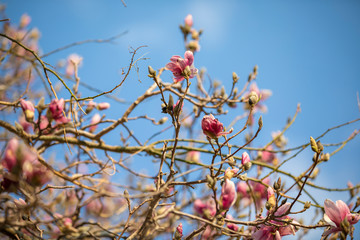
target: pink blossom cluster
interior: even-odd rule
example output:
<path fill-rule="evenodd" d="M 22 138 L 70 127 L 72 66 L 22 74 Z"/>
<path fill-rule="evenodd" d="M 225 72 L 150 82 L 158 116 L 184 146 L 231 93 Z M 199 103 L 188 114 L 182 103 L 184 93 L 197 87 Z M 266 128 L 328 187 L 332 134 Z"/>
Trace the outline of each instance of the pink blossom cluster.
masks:
<path fill-rule="evenodd" d="M 44 184 L 50 180 L 50 173 L 45 166 L 44 166 L 38 161 L 37 156 L 31 149 L 24 144 L 20 143 L 16 138 L 12 138 L 7 144 L 3 158 L 2 157 L 1 162 L 6 171 L 1 177 L 2 177 L 1 185 L 4 190 L 11 191 L 16 191 L 19 181 L 24 181 L 33 186 L 40 186 Z"/>

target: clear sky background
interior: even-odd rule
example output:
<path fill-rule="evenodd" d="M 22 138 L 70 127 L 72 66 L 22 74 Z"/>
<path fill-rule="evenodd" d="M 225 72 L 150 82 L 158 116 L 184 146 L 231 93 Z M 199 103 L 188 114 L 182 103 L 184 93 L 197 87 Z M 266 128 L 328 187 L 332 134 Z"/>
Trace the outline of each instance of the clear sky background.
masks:
<path fill-rule="evenodd" d="M 32 1 L 9 0 L 1 2 L 7 5 L 7 16 L 16 23 L 24 12 L 32 17 L 31 26 L 38 28 L 41 33 L 40 46 L 44 53 L 74 42 L 89 39 L 104 39 L 128 31 L 124 36 L 117 40 L 117 44 L 87 44 L 55 54 L 44 60 L 55 66 L 59 59 L 64 59 L 71 53 L 77 53 L 85 58 L 79 73 L 81 80 L 102 90 L 109 90 L 121 80 L 121 68 L 127 66 L 130 58 L 129 47 L 149 46 L 139 52 L 149 59 L 139 63 L 139 75 L 134 73 L 114 96 L 128 100 L 133 100 L 145 91 L 153 82 L 147 77 L 147 66 L 151 65 L 155 70 L 164 66 L 172 55 L 183 55 L 184 51 L 182 36 L 178 27 L 189 12 L 193 15 L 195 28 L 204 30 L 200 43 L 201 51 L 195 54 L 195 64 L 197 68 L 206 67 L 211 78 L 221 80 L 229 90 L 233 70 L 240 76 L 239 82 L 245 82 L 254 65 L 259 65 L 259 73 L 257 83 L 260 88 L 271 89 L 274 95 L 267 101 L 269 112 L 263 115 L 264 127 L 260 137 L 253 145 L 260 146 L 271 139 L 271 132 L 282 129 L 288 117 L 294 114 L 298 102 L 302 109 L 295 123 L 285 135 L 289 140 L 289 146 L 293 147 L 308 142 L 310 136 L 316 137 L 329 128 L 360 117 L 356 96 L 360 88 L 360 2 L 355 0 L 343 1 L 330 0 L 326 1 L 211 1 L 167 1 L 125 0 L 127 7 L 119 0 L 107 1 L 42 0 Z M 357 185 L 360 181 L 359 171 L 360 167 L 360 140 L 356 138 L 326 164 L 322 165 L 317 183 L 327 187 L 345 187 L 348 179 Z M 360 123 L 336 130 L 323 139 L 323 143 L 335 143 L 345 140 L 354 129 L 360 129 Z M 284 169 L 306 169 L 310 164 L 312 154 L 309 149 Z M 338 194 L 324 192 L 318 194 L 320 202 L 327 198 L 348 200 L 348 193 Z M 159 116 L 160 100 L 156 99 L 144 110 L 150 115 Z M 230 123 L 233 117 L 244 112 L 240 105 L 233 113 L 218 118 L 226 125 Z M 127 106 L 111 101 L 113 111 L 108 113 L 110 117 L 116 118 L 116 111 L 120 112 Z M 150 136 L 139 126 L 133 131 L 144 140 Z M 171 82 L 171 73 L 165 72 L 161 80 Z M 63 98 L 70 97 L 64 93 Z M 86 91 L 90 95 L 94 94 Z"/>

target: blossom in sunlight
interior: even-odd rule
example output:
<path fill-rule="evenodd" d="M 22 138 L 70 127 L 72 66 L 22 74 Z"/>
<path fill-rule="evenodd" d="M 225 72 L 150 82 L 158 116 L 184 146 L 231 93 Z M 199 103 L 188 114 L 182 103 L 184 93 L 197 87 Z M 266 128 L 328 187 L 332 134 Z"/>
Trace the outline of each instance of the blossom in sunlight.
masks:
<path fill-rule="evenodd" d="M 99 114 L 95 114 L 92 118 L 90 124 L 93 126 L 90 126 L 89 131 L 90 132 L 92 133 L 96 131 L 98 125 L 97 125 L 100 121 L 101 120 L 101 116 Z"/>
<path fill-rule="evenodd" d="M 268 187 L 267 192 L 267 201 L 270 207 L 271 210 L 274 206 L 275 208 L 276 203 L 276 199 L 275 195 L 274 190 L 272 187 Z"/>
<path fill-rule="evenodd" d="M 20 99 L 20 104 L 22 109 L 25 116 L 26 121 L 31 122 L 33 122 L 35 111 L 34 104 L 33 106 L 32 102 L 24 100 L 25 99 Z"/>
<path fill-rule="evenodd" d="M 50 119 L 54 119 L 57 123 L 66 123 L 70 121 L 70 120 L 65 117 L 63 112 L 64 110 L 64 106 L 65 102 L 63 98 L 59 99 L 61 100 L 55 99 L 53 99 L 50 104 L 48 110 L 48 116 L 50 116 Z"/>
<path fill-rule="evenodd" d="M 189 14 L 185 17 L 184 21 L 185 25 L 191 28 L 193 25 L 193 16 L 190 14 Z"/>
<path fill-rule="evenodd" d="M 203 117 L 201 125 L 202 125 L 202 129 L 204 134 L 210 138 L 215 139 L 223 135 L 225 135 L 230 133 L 234 130 L 232 129 L 231 128 L 229 132 L 224 132 L 223 124 L 216 119 L 214 117 L 211 113 L 210 115 L 206 115 Z"/>
<path fill-rule="evenodd" d="M 184 55 L 184 59 L 177 55 L 172 56 L 170 59 L 170 63 L 166 64 L 165 68 L 173 73 L 174 77 L 174 79 L 173 77 L 175 83 L 179 82 L 185 79 L 186 78 L 192 78 L 196 75 L 198 70 L 193 66 L 194 61 L 194 57 L 192 52 L 190 51 L 186 51 Z"/>
<path fill-rule="evenodd" d="M 281 240 L 282 235 L 283 236 L 290 235 L 290 234 L 295 235 L 297 228 L 290 224 L 286 224 L 286 222 L 290 222 L 290 221 L 295 224 L 299 224 L 297 222 L 288 216 L 281 216 L 283 215 L 287 212 L 290 207 L 291 203 L 285 203 L 284 205 L 280 206 L 274 214 L 275 218 L 274 220 L 270 220 L 269 222 L 275 225 L 269 225 L 261 224 L 255 231 L 252 235 L 253 240 Z M 277 220 L 281 220 L 282 221 L 277 221 Z"/>
<path fill-rule="evenodd" d="M 260 90 L 255 82 L 250 85 L 249 90 L 248 92 L 244 94 L 244 98 L 247 99 L 249 98 L 252 93 L 256 93 L 256 94 L 260 99 L 254 106 L 254 110 L 256 111 L 267 112 L 267 108 L 263 103 L 266 99 L 270 97 L 272 94 L 271 90 L 265 89 Z M 250 109 L 250 106 L 248 102 L 246 105 L 245 103 L 245 109 Z"/>
<path fill-rule="evenodd" d="M 227 210 L 233 205 L 236 199 L 236 195 L 237 196 L 234 182 L 226 178 L 222 187 L 221 194 L 220 200 L 221 198 L 222 209 Z"/>
<path fill-rule="evenodd" d="M 330 226 L 323 234 L 324 237 L 328 236 L 329 234 L 344 231 L 348 233 L 350 231 L 350 227 L 355 224 L 360 220 L 360 215 L 358 214 L 352 214 L 350 211 L 349 207 L 341 200 L 336 201 L 336 203 L 328 199 L 327 198 L 324 202 L 324 208 L 325 210 L 324 219 Z"/>

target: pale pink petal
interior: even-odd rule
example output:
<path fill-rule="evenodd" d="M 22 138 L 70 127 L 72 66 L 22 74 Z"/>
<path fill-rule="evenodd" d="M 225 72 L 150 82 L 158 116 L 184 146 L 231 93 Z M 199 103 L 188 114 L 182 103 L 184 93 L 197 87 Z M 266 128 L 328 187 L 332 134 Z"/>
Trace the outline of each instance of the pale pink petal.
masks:
<path fill-rule="evenodd" d="M 190 51 L 186 51 L 184 56 L 185 58 L 186 63 L 189 67 L 190 66 L 193 64 L 194 58 L 193 53 Z"/>
<path fill-rule="evenodd" d="M 341 221 L 342 223 L 341 214 L 338 208 L 334 202 L 328 199 L 326 199 L 324 203 L 325 212 L 328 217 L 338 226 L 340 226 Z"/>

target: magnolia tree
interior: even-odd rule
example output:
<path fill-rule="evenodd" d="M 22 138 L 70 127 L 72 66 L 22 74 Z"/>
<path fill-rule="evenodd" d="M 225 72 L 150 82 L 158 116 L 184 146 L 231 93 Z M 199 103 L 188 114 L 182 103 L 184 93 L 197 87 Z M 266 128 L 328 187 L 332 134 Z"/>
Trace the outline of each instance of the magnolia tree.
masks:
<path fill-rule="evenodd" d="M 354 226 L 359 220 L 359 186 L 349 185 L 341 189 L 330 189 L 316 184 L 317 173 L 320 167 L 357 135 L 358 130 L 335 146 L 335 151 L 328 152 L 328 144 L 322 144 L 321 140 L 330 131 L 357 121 L 352 121 L 333 128 L 297 147 L 289 148 L 284 134 L 294 122 L 300 107 L 282 130 L 274 133 L 271 141 L 258 148 L 251 145 L 258 136 L 264 124 L 259 113 L 266 111 L 266 101 L 272 91 L 259 89 L 256 83 L 258 70 L 256 65 L 246 81 L 240 81 L 236 73 L 232 73 L 232 86 L 230 91 L 207 77 L 205 71 L 196 69 L 196 54 L 200 49 L 199 41 L 202 33 L 194 28 L 192 16 L 188 14 L 180 28 L 185 42 L 185 52 L 180 55 L 170 55 L 168 64 L 153 63 L 148 68 L 148 81 L 154 82 L 143 94 L 138 96 L 124 111 L 119 111 L 117 119 L 109 119 L 106 114 L 117 108 L 98 100 L 100 96 L 112 97 L 111 93 L 125 82 L 139 59 L 137 55 L 138 49 L 132 51 L 129 66 L 124 69 L 121 81 L 110 90 L 93 96 L 83 96 L 79 90 L 82 83 L 77 73 L 83 59 L 77 55 L 70 55 L 65 65 L 53 67 L 44 61 L 45 56 L 74 45 L 62 47 L 48 54 L 42 54 L 38 45 L 39 33 L 37 29 L 29 29 L 30 16 L 23 15 L 18 26 L 7 19 L 2 19 L 1 44 L 1 73 L 0 104 L 2 116 L 0 123 L 1 128 L 0 207 L 0 230 L 2 237 L 18 239 L 233 239 L 278 240 L 287 235 L 293 235 L 304 240 L 313 229 L 320 229 L 323 234 L 316 239 L 354 239 Z M 300 174 L 285 171 L 282 167 L 286 162 L 295 161 L 301 151 L 313 151 L 313 162 Z M 320 202 L 316 197 L 304 188 L 312 188 L 322 191 L 349 191 L 351 200 L 329 199 Z M 135 110 L 141 108 L 148 99 L 157 99 L 163 103 L 158 109 L 163 115 L 159 118 L 144 107 L 139 116 Z M 142 143 L 128 126 L 140 126 L 145 122 L 152 126 L 148 128 L 147 135 L 153 135 L 146 142 Z M 226 120 L 232 123 L 227 127 L 215 117 L 225 119 L 230 111 L 242 113 L 237 118 Z M 142 173 L 140 163 L 157 170 L 152 173 Z M 173 79 L 162 80 L 162 75 L 165 71 L 172 72 Z M 121 136 L 120 141 L 112 140 L 114 133 Z M 171 137 L 161 137 L 166 130 Z M 56 87 L 60 82 L 62 89 Z"/>

